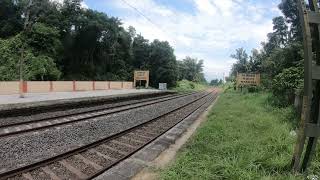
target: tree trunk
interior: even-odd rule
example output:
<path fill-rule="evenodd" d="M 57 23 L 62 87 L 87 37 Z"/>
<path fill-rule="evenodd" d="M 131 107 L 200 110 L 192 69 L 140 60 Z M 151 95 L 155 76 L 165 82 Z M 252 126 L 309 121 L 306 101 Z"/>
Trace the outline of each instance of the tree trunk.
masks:
<path fill-rule="evenodd" d="M 23 85 L 23 73 L 24 57 L 24 50 L 25 52 L 24 44 L 23 44 L 21 49 L 21 53 L 19 63 L 19 79 L 20 83 L 19 88 L 20 98 L 24 98 Z M 29 24 L 30 16 L 30 11 L 33 1 L 34 0 L 29 0 L 29 2 L 27 6 L 25 11 L 26 17 L 24 24 L 24 28 L 23 33 L 28 31 L 29 27 L 27 27 L 31 25 Z M 22 43 L 24 43 L 23 41 Z"/>
<path fill-rule="evenodd" d="M 20 98 L 24 98 L 25 96 L 24 97 L 23 86 L 23 72 L 24 56 L 24 47 L 22 47 L 21 50 L 20 58 L 19 63 L 19 90 Z"/>

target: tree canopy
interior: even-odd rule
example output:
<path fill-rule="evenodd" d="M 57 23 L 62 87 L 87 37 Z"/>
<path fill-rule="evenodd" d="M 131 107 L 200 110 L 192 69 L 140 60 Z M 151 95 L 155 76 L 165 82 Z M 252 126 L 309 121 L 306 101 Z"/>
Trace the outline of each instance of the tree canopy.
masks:
<path fill-rule="evenodd" d="M 278 7 L 282 12 L 284 16 L 275 17 L 273 20 L 273 32 L 269 33 L 267 42 L 262 42 L 262 49 L 258 51 L 259 50 L 254 49 L 249 57 L 242 47 L 237 49 L 235 54 L 230 56 L 238 61 L 232 67 L 231 74 L 234 78 L 237 72 L 256 72 L 262 74 L 262 81 L 264 88 L 272 90 L 274 96 L 281 100 L 280 104 L 284 104 L 285 105 L 293 103 L 294 94 L 301 89 L 303 82 L 303 58 L 302 35 L 299 19 L 297 5 L 295 0 L 282 0 Z"/>
<path fill-rule="evenodd" d="M 108 15 L 104 13 L 80 7 L 82 0 L 65 0 L 62 4 L 55 1 L 47 0 L 0 0 L 0 80 L 17 80 L 19 72 L 19 60 L 22 50 L 25 64 L 23 70 L 24 80 L 132 80 L 134 70 L 150 70 L 150 78 L 152 86 L 157 87 L 158 83 L 163 82 L 168 83 L 169 87 L 175 85 L 177 80 L 186 79 L 199 82 L 205 81 L 202 70 L 203 64 L 202 60 L 193 59 L 188 57 L 181 62 L 177 60 L 172 47 L 167 41 L 154 40 L 150 42 L 141 35 L 136 33 L 134 27 L 124 28 L 120 19 Z"/>
<path fill-rule="evenodd" d="M 178 61 L 178 80 L 183 80 L 183 79 L 196 82 L 202 83 L 206 82 L 203 71 L 203 60 L 200 60 L 196 58 L 187 57 L 181 61 Z"/>

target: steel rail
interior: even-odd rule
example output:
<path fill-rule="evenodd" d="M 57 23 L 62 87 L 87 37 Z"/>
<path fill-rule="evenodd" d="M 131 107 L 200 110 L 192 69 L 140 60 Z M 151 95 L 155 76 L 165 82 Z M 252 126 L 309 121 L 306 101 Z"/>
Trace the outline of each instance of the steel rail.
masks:
<path fill-rule="evenodd" d="M 181 122 L 190 116 L 195 112 L 205 106 L 208 102 L 206 101 L 198 107 L 193 111 L 188 114 L 187 116 L 180 120 L 175 123 L 165 131 L 161 133 L 160 133 L 155 137 L 150 140 L 138 148 L 127 154 L 127 155 L 101 170 L 88 178 L 88 179 L 92 179 L 98 176 L 108 170 L 115 166 L 124 160 L 131 156 L 135 153 L 142 149 L 155 140 L 167 132 L 172 128 L 174 127 Z M 213 97 L 212 100 L 213 102 L 216 99 L 217 95 Z"/>
<path fill-rule="evenodd" d="M 144 102 L 139 102 L 131 104 L 124 105 L 120 105 L 116 107 L 112 107 L 100 110 L 92 111 L 94 112 L 89 112 L 81 113 L 77 115 L 71 115 L 60 118 L 61 117 L 55 118 L 48 118 L 49 120 L 45 119 L 31 123 L 29 121 L 24 123 L 21 123 L 17 125 L 5 126 L 6 127 L 0 126 L 0 130 L 10 128 L 29 125 L 36 123 L 47 122 L 62 119 L 68 117 L 83 115 L 84 117 L 81 117 L 77 119 L 73 119 L 69 121 L 63 121 L 52 124 L 47 124 L 36 127 L 35 127 L 24 129 L 17 130 L 5 133 L 0 133 L 0 138 L 14 135 L 21 134 L 34 131 L 51 128 L 58 126 L 70 124 L 95 118 L 109 115 L 134 109 L 136 109 L 142 107 L 172 100 L 188 96 L 194 94 L 186 94 L 188 95 L 182 94 L 184 95 L 178 95 L 173 97 L 159 98 L 157 100 L 153 100 Z M 102 111 L 107 111 L 105 110 L 109 110 L 112 112 L 108 112 L 95 115 L 85 116 L 84 115 L 90 113 Z M 132 107 L 128 107 L 130 106 L 134 106 Z M 128 106 L 127 108 L 124 107 Z"/>
<path fill-rule="evenodd" d="M 128 129 L 122 131 L 118 133 L 107 137 L 102 139 L 83 146 L 64 153 L 55 156 L 47 159 L 42 160 L 38 162 L 21 167 L 1 173 L 0 176 L 0 180 L 9 178 L 22 173 L 41 167 L 45 166 L 63 159 L 65 159 L 73 155 L 78 154 L 82 152 L 91 148 L 93 148 L 108 141 L 110 141 L 114 139 L 132 131 L 142 126 L 150 123 L 155 121 L 160 118 L 175 112 L 188 106 L 210 95 L 216 91 L 212 91 L 212 92 L 206 94 L 184 105 L 174 109 L 164 114 L 158 116 L 148 121 L 134 126 Z M 193 113 L 192 111 L 189 115 Z"/>
<path fill-rule="evenodd" d="M 154 98 L 150 98 L 142 100 L 138 102 L 132 103 L 130 103 L 130 101 L 126 104 L 117 105 L 109 107 L 104 107 L 92 110 L 85 111 L 66 114 L 50 117 L 27 121 L 14 123 L 4 125 L 0 125 L 0 128 L 2 128 L 14 126 L 21 125 L 29 123 L 34 123 L 44 121 L 53 120 L 59 118 L 65 118 L 71 116 L 79 115 L 87 113 L 91 113 L 99 111 L 106 110 L 114 108 L 117 108 L 125 106 L 137 104 L 142 102 L 146 102 L 160 99 L 172 97 L 179 96 L 197 94 L 195 93 L 185 93 L 187 94 L 169 95 Z M 133 101 L 137 101 L 135 100 L 130 100 Z M 110 104 L 112 104 L 111 102 Z M 1 121 L 1 117 L 0 119 Z"/>

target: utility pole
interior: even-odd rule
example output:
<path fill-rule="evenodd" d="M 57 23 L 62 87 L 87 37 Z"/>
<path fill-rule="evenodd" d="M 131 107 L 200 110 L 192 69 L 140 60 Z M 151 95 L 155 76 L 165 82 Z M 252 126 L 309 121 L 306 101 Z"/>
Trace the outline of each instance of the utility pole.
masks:
<path fill-rule="evenodd" d="M 19 68 L 19 90 L 20 98 L 24 98 L 24 83 L 23 73 L 24 59 L 25 43 L 26 42 L 22 41 L 22 46 L 20 50 Z M 24 13 L 25 17 L 24 27 L 23 31 L 21 35 L 23 36 L 24 35 L 28 32 L 29 32 L 31 28 L 30 21 L 30 14 L 31 8 L 33 1 L 34 0 L 29 0 L 28 4 L 27 5 Z"/>

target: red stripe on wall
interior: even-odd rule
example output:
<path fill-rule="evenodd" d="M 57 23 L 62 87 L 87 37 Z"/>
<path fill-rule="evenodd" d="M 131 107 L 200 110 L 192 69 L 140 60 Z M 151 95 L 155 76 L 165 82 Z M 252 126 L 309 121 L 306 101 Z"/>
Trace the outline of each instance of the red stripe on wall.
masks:
<path fill-rule="evenodd" d="M 27 93 L 28 91 L 28 86 L 27 81 L 23 81 L 23 86 L 22 87 L 23 93 Z"/>
<path fill-rule="evenodd" d="M 50 83 L 50 90 L 48 91 L 52 92 L 53 90 L 53 82 L 52 81 L 48 82 Z"/>
<path fill-rule="evenodd" d="M 73 91 L 76 91 L 76 81 L 73 81 Z"/>

